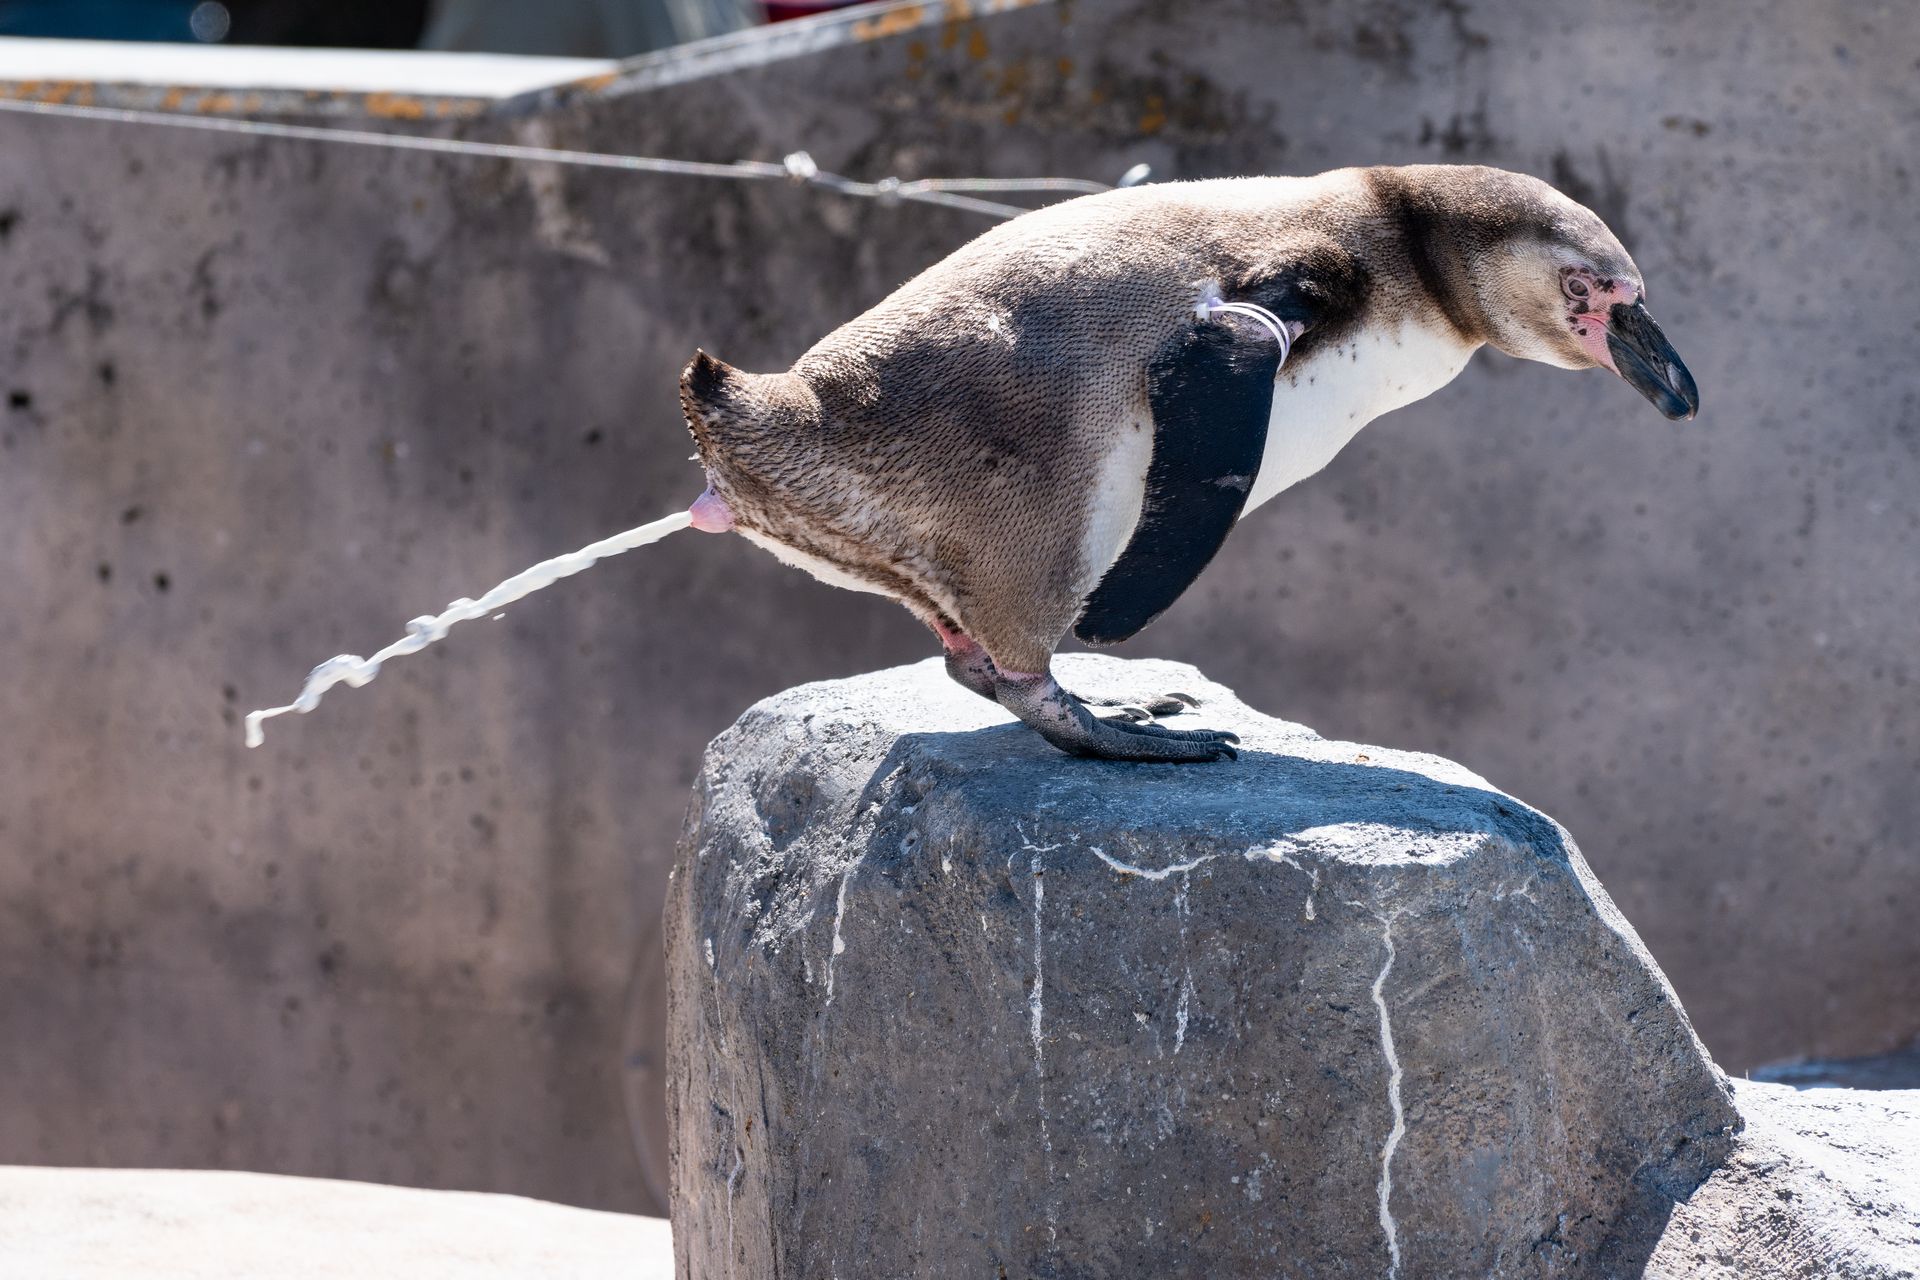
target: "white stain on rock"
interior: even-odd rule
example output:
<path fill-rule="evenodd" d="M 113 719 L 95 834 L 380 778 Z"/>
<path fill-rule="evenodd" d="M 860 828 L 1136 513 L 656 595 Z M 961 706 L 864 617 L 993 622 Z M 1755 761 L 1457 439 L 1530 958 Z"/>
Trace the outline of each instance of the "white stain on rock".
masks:
<path fill-rule="evenodd" d="M 1270 846 L 1249 848 L 1244 855 L 1247 861 L 1264 860 L 1285 865 L 1310 876 L 1310 882 L 1304 906 L 1304 918 L 1310 922 L 1316 920 L 1315 896 L 1321 885 L 1321 870 L 1317 866 L 1310 868 L 1303 866 L 1294 856 L 1294 847 L 1289 842 L 1281 842 Z"/>
<path fill-rule="evenodd" d="M 1115 871 L 1155 881 L 1164 880 L 1176 874 L 1184 874 L 1214 859 L 1218 854 L 1208 854 L 1189 860 L 1175 863 L 1162 868 L 1144 868 L 1124 862 L 1111 856 L 1098 846 L 1089 846 L 1089 850 Z"/>
<path fill-rule="evenodd" d="M 856 861 L 840 878 L 836 901 L 833 931 L 827 968 L 825 1006 L 830 1007 L 834 998 L 837 958 L 846 951 L 846 945 L 842 931 L 848 884 L 860 864 Z"/>
<path fill-rule="evenodd" d="M 734 1274 L 735 1264 L 735 1237 L 734 1198 L 738 1180 L 744 1167 L 744 1152 L 736 1146 L 734 1165 L 726 1180 L 727 1200 L 727 1251 L 728 1273 L 731 1278 Z"/>
<path fill-rule="evenodd" d="M 1381 1150 L 1381 1169 L 1378 1185 L 1378 1216 L 1388 1247 L 1390 1264 L 1388 1280 L 1397 1280 L 1401 1263 L 1396 1224 L 1391 1209 L 1392 1177 L 1391 1170 L 1393 1156 L 1406 1131 L 1401 1092 L 1403 1072 L 1395 1050 L 1389 1009 L 1384 996 L 1384 988 L 1396 958 L 1392 929 L 1396 915 L 1380 916 L 1386 953 L 1384 964 L 1372 984 L 1371 995 L 1378 1013 L 1382 1053 L 1389 1068 L 1388 1099 L 1394 1122 Z"/>
<path fill-rule="evenodd" d="M 1030 863 L 1033 879 L 1033 906 L 1034 928 L 1033 951 L 1034 975 L 1029 994 L 1030 1031 L 1036 1065 L 1044 1090 L 1044 1039 L 1043 1030 L 1044 1008 L 1044 949 L 1042 915 L 1044 900 L 1044 868 L 1036 851 Z"/>
<path fill-rule="evenodd" d="M 1050 1238 L 1057 1238 L 1057 1207 L 1051 1189 L 1054 1179 L 1054 1172 L 1047 1103 L 1044 1038 L 1044 866 L 1041 855 L 1060 849 L 1060 844 L 1034 845 L 1021 831 L 1022 849 L 1030 854 L 1029 866 L 1033 888 L 1033 980 L 1028 994 L 1030 1035 L 1033 1051 L 1038 1100 L 1039 1126 L 1044 1156 L 1048 1188 L 1047 1219 Z"/>
<path fill-rule="evenodd" d="M 1183 873 L 1180 887 L 1175 896 L 1183 970 L 1183 980 L 1176 1010 L 1175 1056 L 1181 1052 L 1189 1022 L 1191 1003 L 1195 992 L 1188 941 L 1188 926 L 1190 875 Z"/>

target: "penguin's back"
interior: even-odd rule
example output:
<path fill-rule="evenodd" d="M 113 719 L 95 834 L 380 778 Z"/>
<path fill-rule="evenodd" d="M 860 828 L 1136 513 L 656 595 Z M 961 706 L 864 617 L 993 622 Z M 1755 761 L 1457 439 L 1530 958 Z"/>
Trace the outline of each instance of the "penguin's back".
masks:
<path fill-rule="evenodd" d="M 1063 634 L 1083 600 L 1125 546 L 1140 513 L 1154 438 L 1147 372 L 1156 351 L 1192 324 L 1198 301 L 1335 241 L 1328 232 L 1363 215 L 1358 184 L 1335 173 L 1311 179 L 1230 179 L 1114 191 L 1051 206 L 989 230 L 815 344 L 785 373 L 753 376 L 698 357 L 683 380 L 683 397 L 704 464 L 744 531 L 803 564 L 815 559 L 917 608 L 994 631 L 989 615 L 1031 615 L 1037 600 L 1061 602 L 1031 625 Z"/>

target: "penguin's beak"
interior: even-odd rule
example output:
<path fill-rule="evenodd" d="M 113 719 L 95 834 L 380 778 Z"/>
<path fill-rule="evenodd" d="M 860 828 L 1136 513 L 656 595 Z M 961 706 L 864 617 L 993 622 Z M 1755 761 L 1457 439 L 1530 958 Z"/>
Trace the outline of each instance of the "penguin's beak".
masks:
<path fill-rule="evenodd" d="M 1609 308 L 1610 321 L 1606 343 L 1618 374 L 1671 420 L 1692 419 L 1699 409 L 1699 395 L 1693 377 L 1640 301 L 1632 304 L 1616 303 Z"/>

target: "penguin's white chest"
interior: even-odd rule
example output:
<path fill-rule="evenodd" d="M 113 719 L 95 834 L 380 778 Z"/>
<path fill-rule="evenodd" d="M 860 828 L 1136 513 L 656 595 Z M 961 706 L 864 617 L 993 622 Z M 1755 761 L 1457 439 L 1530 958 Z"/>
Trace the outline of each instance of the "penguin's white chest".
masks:
<path fill-rule="evenodd" d="M 1316 352 L 1311 361 L 1285 367 L 1276 379 L 1261 467 L 1241 515 L 1321 470 L 1370 420 L 1431 394 L 1455 378 L 1476 349 L 1450 332 L 1414 322 L 1365 327 L 1344 343 Z"/>

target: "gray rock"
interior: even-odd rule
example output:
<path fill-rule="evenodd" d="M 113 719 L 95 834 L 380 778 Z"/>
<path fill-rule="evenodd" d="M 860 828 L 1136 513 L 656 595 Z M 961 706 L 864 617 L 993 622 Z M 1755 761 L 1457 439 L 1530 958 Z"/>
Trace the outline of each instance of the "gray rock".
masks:
<path fill-rule="evenodd" d="M 1920 1274 L 1920 1090 L 1870 1091 L 1822 1087 L 1798 1092 L 1781 1084 L 1736 1080 L 1736 1101 L 1746 1124 L 1730 1160 L 1676 1210 L 1644 1274 L 1652 1280 L 1906 1280 Z"/>
<path fill-rule="evenodd" d="M 1086 692 L 1191 691 L 1204 701 L 1193 720 L 1241 734 L 1241 760 L 1214 766 L 1134 766 L 1070 759 L 946 679 L 935 661 L 792 690 L 756 705 L 709 748 L 668 896 L 672 1190 L 677 1262 L 684 1277 L 1555 1276 L 1634 1274 L 1646 1263 L 1668 1211 L 1726 1157 L 1739 1122 L 1728 1091 L 1652 960 L 1556 823 L 1436 757 L 1335 742 L 1253 711 L 1185 665 L 1081 656 L 1061 660 L 1063 681 Z"/>

